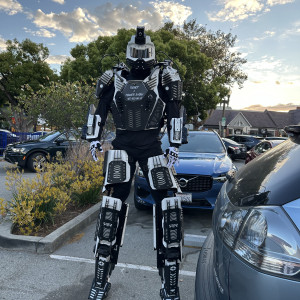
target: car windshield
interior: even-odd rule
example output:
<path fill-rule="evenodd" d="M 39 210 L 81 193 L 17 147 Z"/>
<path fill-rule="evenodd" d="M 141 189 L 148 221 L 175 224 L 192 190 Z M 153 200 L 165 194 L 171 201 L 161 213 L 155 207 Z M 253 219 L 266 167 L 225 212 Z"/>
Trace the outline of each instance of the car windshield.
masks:
<path fill-rule="evenodd" d="M 227 138 L 223 138 L 223 141 L 229 144 L 236 145 L 240 145 L 238 143 L 232 140 Z"/>
<path fill-rule="evenodd" d="M 208 134 L 204 132 L 202 133 L 198 132 L 196 133 L 190 132 L 188 136 L 188 144 L 184 144 L 180 146 L 180 152 L 206 153 L 225 153 L 225 149 L 222 144 L 221 141 L 216 134 Z M 162 149 L 165 150 L 169 147 L 169 143 L 167 134 L 166 134 L 161 138 L 162 144 Z"/>
<path fill-rule="evenodd" d="M 56 131 L 55 132 L 51 132 L 45 135 L 40 137 L 39 140 L 42 141 L 50 141 L 55 138 L 59 136 L 60 134 L 60 132 Z"/>

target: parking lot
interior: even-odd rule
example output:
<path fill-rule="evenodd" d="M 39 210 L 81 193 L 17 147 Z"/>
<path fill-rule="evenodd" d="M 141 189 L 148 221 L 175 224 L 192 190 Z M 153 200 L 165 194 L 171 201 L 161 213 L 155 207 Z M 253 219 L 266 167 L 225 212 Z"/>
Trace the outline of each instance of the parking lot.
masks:
<path fill-rule="evenodd" d="M 84 230 L 76 235 L 72 240 L 67 242 L 52 254 L 38 254 L 21 251 L 12 251 L 0 249 L 2 271 L 0 275 L 0 291 L 1 299 L 45 300 L 52 299 L 79 300 L 87 298 L 94 274 L 94 265 L 92 249 L 94 244 L 93 239 L 95 227 L 95 221 Z M 130 208 L 124 243 L 120 251 L 119 262 L 111 277 L 112 288 L 107 299 L 140 299 L 147 300 L 159 299 L 160 278 L 156 269 L 156 256 L 153 246 L 152 211 L 137 211 L 133 204 L 132 193 L 128 199 Z M 183 252 L 184 256 L 180 276 L 180 285 L 181 299 L 194 299 L 194 284 L 196 265 L 200 248 L 191 246 L 185 244 Z M 189 237 L 204 238 L 211 229 L 211 211 L 184 210 L 184 233 Z M 6 168 L 11 166 L 5 162 L 0 161 L 0 170 L 1 197 L 9 199 L 10 193 L 5 190 L 5 174 Z M 243 167 L 244 161 L 236 161 L 237 168 Z M 23 175 L 28 178 L 36 175 L 26 171 Z"/>

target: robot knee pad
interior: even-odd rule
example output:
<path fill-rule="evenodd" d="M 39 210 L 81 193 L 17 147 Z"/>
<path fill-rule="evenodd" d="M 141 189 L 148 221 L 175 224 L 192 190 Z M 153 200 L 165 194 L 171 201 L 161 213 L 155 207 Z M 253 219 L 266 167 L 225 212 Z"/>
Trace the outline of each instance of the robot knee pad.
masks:
<path fill-rule="evenodd" d="M 104 170 L 105 174 L 105 178 L 103 187 L 103 191 L 105 191 L 105 187 L 108 185 L 125 182 L 128 182 L 130 178 L 130 166 L 128 162 L 128 155 L 126 151 L 122 150 L 110 150 L 105 153 Z"/>
<path fill-rule="evenodd" d="M 151 188 L 154 190 L 169 189 L 173 189 L 171 188 L 177 189 L 177 187 L 175 179 L 171 171 L 167 166 L 167 160 L 165 156 L 163 155 L 160 155 L 148 158 L 148 176 Z"/>
<path fill-rule="evenodd" d="M 171 197 L 169 198 L 164 198 L 161 203 L 162 213 L 162 218 L 163 240 L 163 245 L 166 250 L 166 259 L 171 260 L 177 259 L 181 260 L 182 254 L 182 211 L 181 202 L 180 198 L 176 197 Z"/>
<path fill-rule="evenodd" d="M 97 226 L 95 236 L 96 243 L 95 250 L 95 256 L 97 251 L 99 244 L 110 248 L 116 243 L 118 226 L 119 226 L 120 212 L 122 208 L 122 202 L 120 199 L 107 196 L 103 196 L 102 204 L 97 223 Z"/>

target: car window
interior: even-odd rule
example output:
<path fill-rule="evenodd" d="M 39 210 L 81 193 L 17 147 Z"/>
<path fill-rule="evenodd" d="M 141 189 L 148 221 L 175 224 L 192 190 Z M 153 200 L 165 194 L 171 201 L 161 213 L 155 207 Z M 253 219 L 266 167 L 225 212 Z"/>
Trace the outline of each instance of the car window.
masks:
<path fill-rule="evenodd" d="M 243 142 L 248 142 L 249 140 L 248 138 L 244 137 L 240 137 L 240 141 Z M 251 141 L 252 140 L 250 140 L 250 141 Z"/>
<path fill-rule="evenodd" d="M 180 152 L 186 152 L 207 153 L 225 153 L 226 151 L 221 141 L 217 135 L 216 134 L 198 133 L 194 133 L 190 132 L 188 138 L 188 144 L 184 144 L 180 146 Z M 162 150 L 166 150 L 169 146 L 168 136 L 165 134 L 162 139 Z"/>
<path fill-rule="evenodd" d="M 39 140 L 42 141 L 50 141 L 55 138 L 59 136 L 60 134 L 60 132 L 56 132 L 58 131 L 54 132 L 51 132 L 45 135 L 40 137 Z"/>
<path fill-rule="evenodd" d="M 66 134 L 61 134 L 59 137 L 60 140 L 71 141 L 76 141 L 76 140 L 75 136 L 71 133 L 68 133 L 68 135 Z"/>

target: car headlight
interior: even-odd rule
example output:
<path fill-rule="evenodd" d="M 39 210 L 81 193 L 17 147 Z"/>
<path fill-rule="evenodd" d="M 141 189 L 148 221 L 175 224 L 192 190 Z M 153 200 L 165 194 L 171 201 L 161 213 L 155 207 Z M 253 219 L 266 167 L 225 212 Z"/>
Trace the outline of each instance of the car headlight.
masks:
<path fill-rule="evenodd" d="M 27 152 L 26 148 L 11 148 L 11 151 L 15 153 L 19 153 L 24 154 Z"/>
<path fill-rule="evenodd" d="M 228 202 L 223 208 L 218 218 L 217 231 L 222 238 L 225 244 L 233 250 L 235 254 L 251 265 L 263 271 L 281 275 L 286 277 L 290 277 L 300 273 L 300 237 L 299 233 L 282 208 L 273 206 L 262 206 L 250 208 L 237 207 Z"/>

